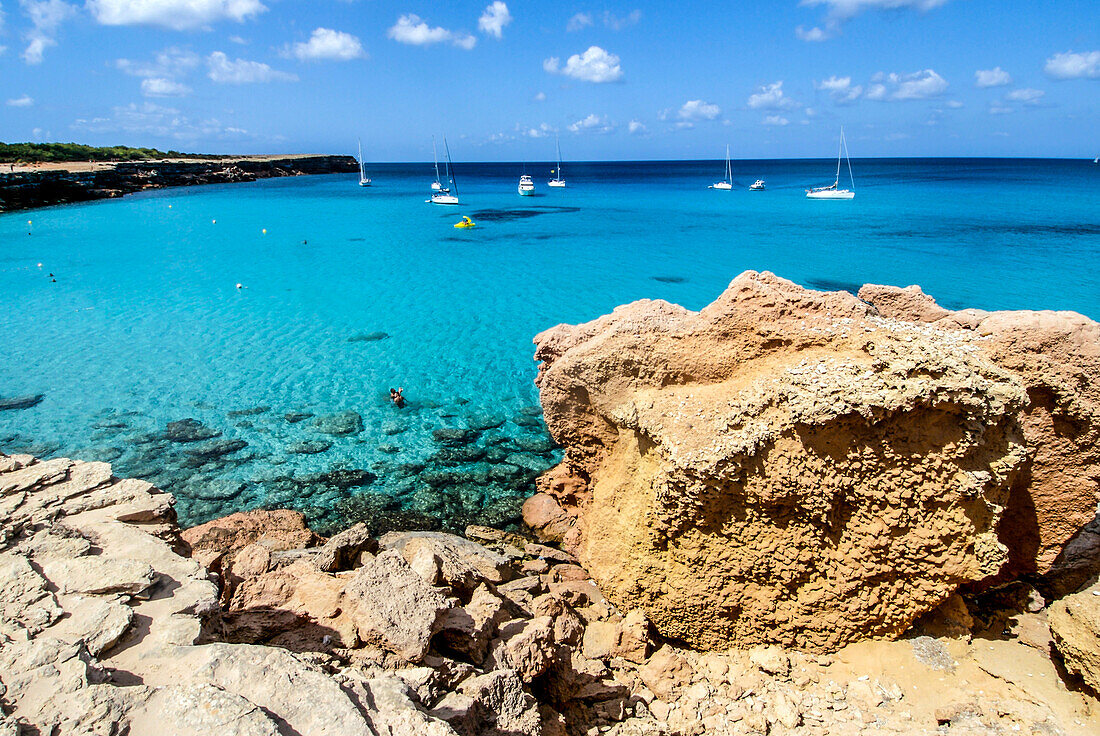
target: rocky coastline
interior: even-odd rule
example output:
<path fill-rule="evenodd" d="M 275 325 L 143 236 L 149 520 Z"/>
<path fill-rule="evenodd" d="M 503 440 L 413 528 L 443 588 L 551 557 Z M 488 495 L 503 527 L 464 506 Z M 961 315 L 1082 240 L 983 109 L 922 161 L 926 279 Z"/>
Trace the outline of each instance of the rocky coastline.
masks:
<path fill-rule="evenodd" d="M 292 510 L 244 511 L 181 531 L 171 497 L 147 481 L 116 478 L 108 463 L 0 455 L 0 733 L 179 733 L 490 736 L 766 734 L 1092 734 L 1100 732 L 1100 398 L 1100 325 L 1072 313 L 945 311 L 918 289 L 866 286 L 856 294 L 810 291 L 767 273 L 746 272 L 710 306 L 696 313 L 662 302 L 640 301 L 583 326 L 559 326 L 536 337 L 542 413 L 564 456 L 524 505 L 520 533 L 473 525 L 454 533 L 373 529 L 370 517 L 325 539 Z"/>
<path fill-rule="evenodd" d="M 358 170 L 356 160 L 350 156 L 317 156 L 264 157 L 260 156 L 194 161 L 183 160 L 120 162 L 107 166 L 58 168 L 28 171 L 0 172 L 0 212 L 22 210 L 54 205 L 118 197 L 143 190 L 207 184 L 248 182 L 266 178 L 320 174 L 350 173 Z"/>

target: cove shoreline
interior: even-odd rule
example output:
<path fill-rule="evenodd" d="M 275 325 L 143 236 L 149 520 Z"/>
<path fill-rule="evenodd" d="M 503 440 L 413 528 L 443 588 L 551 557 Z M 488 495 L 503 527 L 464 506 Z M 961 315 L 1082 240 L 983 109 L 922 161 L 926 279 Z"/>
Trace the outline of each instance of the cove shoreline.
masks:
<path fill-rule="evenodd" d="M 290 155 L 286 156 L 247 156 L 206 160 L 171 159 L 133 162 L 70 162 L 51 164 L 13 166 L 11 171 L 0 171 L 0 213 L 34 209 L 56 205 L 120 197 L 140 191 L 173 187 L 248 182 L 269 178 L 356 172 L 359 167 L 352 156 L 314 155 Z"/>

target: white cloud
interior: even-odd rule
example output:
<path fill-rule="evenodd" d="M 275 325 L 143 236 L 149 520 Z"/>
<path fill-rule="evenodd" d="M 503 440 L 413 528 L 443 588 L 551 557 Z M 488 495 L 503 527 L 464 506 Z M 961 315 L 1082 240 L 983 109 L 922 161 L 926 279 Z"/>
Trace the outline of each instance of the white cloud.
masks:
<path fill-rule="evenodd" d="M 545 101 L 547 96 L 544 92 L 540 91 L 534 97 L 534 101 Z"/>
<path fill-rule="evenodd" d="M 304 61 L 334 60 L 339 61 L 348 61 L 366 56 L 360 41 L 356 36 L 328 28 L 318 27 L 312 33 L 308 42 L 296 42 L 285 49 L 284 55 L 292 56 Z"/>
<path fill-rule="evenodd" d="M 115 65 L 119 70 L 128 75 L 146 78 L 156 77 L 171 78 L 182 76 L 201 64 L 201 58 L 193 52 L 177 47 L 169 47 L 157 53 L 153 62 L 149 63 L 135 61 L 123 58 L 116 60 Z"/>
<path fill-rule="evenodd" d="M 42 62 L 45 50 L 56 45 L 56 31 L 63 22 L 76 14 L 76 7 L 60 0 L 20 0 L 20 5 L 33 26 L 23 36 L 28 44 L 22 56 L 26 64 L 38 64 Z"/>
<path fill-rule="evenodd" d="M 1006 100 L 1021 102 L 1026 105 L 1038 105 L 1046 91 L 1035 89 L 1025 88 L 1011 91 L 1006 96 Z"/>
<path fill-rule="evenodd" d="M 997 103 L 992 103 L 989 108 L 989 113 L 995 115 L 1009 114 L 1014 112 L 1013 108 Z"/>
<path fill-rule="evenodd" d="M 807 42 L 821 42 L 829 39 L 835 34 L 831 31 L 819 27 L 814 27 L 807 29 L 800 25 L 795 28 L 796 37 Z"/>
<path fill-rule="evenodd" d="M 949 100 L 945 103 L 948 108 L 955 109 L 959 109 L 965 106 L 961 101 L 955 100 Z"/>
<path fill-rule="evenodd" d="M 628 125 L 628 132 L 633 135 L 645 134 L 647 131 L 647 127 L 639 121 L 635 120 L 631 120 Z"/>
<path fill-rule="evenodd" d="M 814 84 L 816 88 L 828 92 L 833 100 L 838 104 L 851 104 L 859 98 L 863 91 L 862 85 L 852 85 L 851 77 L 837 77 L 835 75 Z"/>
<path fill-rule="evenodd" d="M 567 32 L 573 32 L 579 31 L 587 27 L 593 25 L 593 20 L 591 14 L 578 12 L 578 13 L 571 17 L 567 25 Z"/>
<path fill-rule="evenodd" d="M 400 16 L 397 22 L 387 31 L 387 35 L 392 39 L 401 43 L 412 45 L 427 45 L 445 42 L 449 42 L 458 47 L 470 51 L 476 44 L 476 38 L 468 34 L 457 33 L 441 27 L 431 27 L 418 16 L 410 13 Z"/>
<path fill-rule="evenodd" d="M 591 46 L 582 54 L 574 54 L 568 58 L 564 67 L 560 66 L 560 60 L 556 57 L 551 57 L 543 61 L 543 69 L 551 73 L 560 73 L 579 80 L 595 83 L 608 83 L 620 80 L 623 75 L 619 57 L 597 46 Z"/>
<path fill-rule="evenodd" d="M 688 121 L 699 120 L 713 120 L 721 114 L 721 108 L 717 105 L 700 100 L 689 100 L 683 104 L 678 113 L 678 117 L 682 120 Z"/>
<path fill-rule="evenodd" d="M 1100 50 L 1082 53 L 1067 52 L 1057 54 L 1047 59 L 1044 70 L 1048 76 L 1060 80 L 1081 78 L 1100 79 Z"/>
<path fill-rule="evenodd" d="M 787 118 L 777 115 L 770 116 L 766 116 L 761 123 L 766 126 L 785 126 L 789 124 L 789 120 Z"/>
<path fill-rule="evenodd" d="M 242 37 L 238 35 L 232 35 L 227 38 L 231 42 L 240 45 L 247 45 L 248 41 Z"/>
<path fill-rule="evenodd" d="M 797 108 L 800 104 L 784 95 L 782 88 L 783 81 L 782 80 L 762 86 L 759 91 L 749 97 L 747 103 L 750 108 L 757 109 L 767 109 L 772 110 Z"/>
<path fill-rule="evenodd" d="M 808 6 L 825 6 L 828 10 L 828 17 L 839 20 L 845 20 L 853 17 L 867 10 L 878 9 L 882 10 L 899 9 L 916 9 L 924 11 L 930 10 L 945 4 L 949 0 L 802 0 L 801 5 Z"/>
<path fill-rule="evenodd" d="M 133 103 L 127 106 L 113 107 L 111 117 L 99 117 L 91 119 L 76 119 L 71 128 L 99 133 L 125 133 L 133 135 L 150 136 L 189 142 L 196 141 L 206 142 L 212 139 L 233 140 L 248 136 L 247 131 L 237 127 L 225 126 L 216 119 L 193 120 L 177 109 L 146 102 L 139 105 Z"/>
<path fill-rule="evenodd" d="M 615 126 L 607 121 L 606 117 L 600 116 L 593 113 L 580 120 L 579 120 L 568 126 L 569 131 L 576 133 L 586 132 L 603 133 L 608 133 L 614 130 Z"/>
<path fill-rule="evenodd" d="M 8 99 L 6 102 L 7 105 L 13 107 L 32 107 L 34 103 L 34 99 L 26 95 L 24 95 L 18 98 Z"/>
<path fill-rule="evenodd" d="M 211 54 L 207 57 L 208 77 L 216 83 L 239 84 L 272 82 L 273 81 L 298 81 L 297 75 L 274 70 L 269 65 L 259 62 L 238 59 L 231 61 L 225 53 L 219 51 Z"/>
<path fill-rule="evenodd" d="M 512 22 L 513 18 L 505 2 L 494 0 L 484 11 L 480 17 L 478 23 L 479 30 L 498 39 L 502 39 L 503 28 Z"/>
<path fill-rule="evenodd" d="M 979 70 L 975 72 L 975 85 L 980 88 L 985 88 L 1008 85 L 1013 81 L 1009 73 L 997 66 L 989 70 Z"/>
<path fill-rule="evenodd" d="M 213 23 L 224 20 L 241 22 L 268 10 L 259 0 L 86 0 L 86 6 L 99 23 L 105 25 L 152 25 L 177 30 L 186 30 L 209 27 Z"/>
<path fill-rule="evenodd" d="M 521 133 L 525 137 L 538 139 L 547 137 L 551 134 L 557 132 L 556 129 L 544 122 L 538 126 L 525 129 L 519 126 L 516 127 Z"/>
<path fill-rule="evenodd" d="M 154 77 L 150 77 L 142 80 L 141 89 L 144 95 L 150 97 L 168 97 L 183 96 L 190 93 L 191 89 L 183 83 L 164 78 Z"/>
<path fill-rule="evenodd" d="M 640 22 L 642 15 L 641 10 L 635 9 L 625 16 L 620 17 L 615 15 L 610 11 L 605 11 L 602 16 L 603 25 L 608 28 L 614 31 L 619 31 L 625 28 L 636 24 Z"/>
<path fill-rule="evenodd" d="M 932 69 L 926 69 L 911 74 L 901 75 L 894 73 L 888 74 L 881 72 L 874 75 L 864 95 L 866 99 L 881 101 L 903 101 L 933 98 L 944 93 L 949 85 L 946 80 Z"/>

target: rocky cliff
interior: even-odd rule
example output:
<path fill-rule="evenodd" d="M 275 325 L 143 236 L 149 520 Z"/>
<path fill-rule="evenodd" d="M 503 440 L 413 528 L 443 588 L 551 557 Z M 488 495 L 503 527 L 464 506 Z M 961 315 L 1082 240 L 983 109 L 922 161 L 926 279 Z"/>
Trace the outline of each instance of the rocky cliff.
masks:
<path fill-rule="evenodd" d="M 709 649 L 772 642 L 827 651 L 868 636 L 893 638 L 964 585 L 979 585 L 1029 572 L 1050 574 L 1058 564 L 1087 576 L 1089 549 L 1068 561 L 1065 552 L 1096 511 L 1100 473 L 1100 400 L 1094 387 L 1100 376 L 1100 326 L 1076 314 L 948 312 L 914 290 L 865 287 L 861 299 L 847 292 L 815 293 L 767 273 L 745 272 L 712 304 L 697 313 L 663 302 L 639 301 L 585 325 L 555 327 L 536 337 L 540 391 L 548 428 L 566 452 L 562 465 L 541 480 L 542 493 L 528 502 L 524 515 L 535 528 L 573 549 L 609 599 L 623 608 L 643 610 L 663 635 Z"/>
<path fill-rule="evenodd" d="M 620 610 L 606 599 L 569 554 L 504 532 L 471 526 L 465 538 L 443 533 L 401 532 L 375 538 L 360 524 L 324 541 L 307 528 L 296 511 L 243 512 L 181 532 L 174 523 L 171 497 L 142 481 L 116 479 L 105 464 L 0 456 L 0 734 L 229 734 L 279 736 L 697 736 L 919 733 L 1037 733 L 1085 736 L 1100 731 L 1100 714 L 1090 696 L 1067 689 L 1051 659 L 1043 611 L 993 619 L 980 638 L 970 639 L 968 626 L 979 628 L 957 596 L 933 625 L 908 641 L 859 643 L 831 656 L 766 647 L 718 653 L 695 653 L 656 638 L 641 610 Z M 1073 621 L 1059 629 L 1070 666 L 1094 676 L 1096 630 L 1086 600 L 1069 608 Z"/>
<path fill-rule="evenodd" d="M 84 171 L 50 170 L 14 173 L 0 173 L 0 212 L 114 197 L 148 189 L 206 184 L 246 182 L 264 178 L 313 174 L 348 173 L 358 170 L 356 160 L 349 156 L 298 156 L 283 158 L 260 157 L 197 161 L 167 161 L 123 162 L 107 168 Z"/>

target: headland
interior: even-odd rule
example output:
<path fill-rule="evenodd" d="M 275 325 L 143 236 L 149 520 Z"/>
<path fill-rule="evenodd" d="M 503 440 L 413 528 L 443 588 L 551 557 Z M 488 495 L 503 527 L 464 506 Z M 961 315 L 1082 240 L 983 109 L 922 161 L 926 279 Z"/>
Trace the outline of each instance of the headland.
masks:
<path fill-rule="evenodd" d="M 60 204 L 118 197 L 144 190 L 193 185 L 248 182 L 266 178 L 320 174 L 349 173 L 358 170 L 355 158 L 347 156 L 310 155 L 214 157 L 209 159 L 173 158 L 132 161 L 91 161 L 14 163 L 0 165 L 0 212 L 30 209 Z"/>

